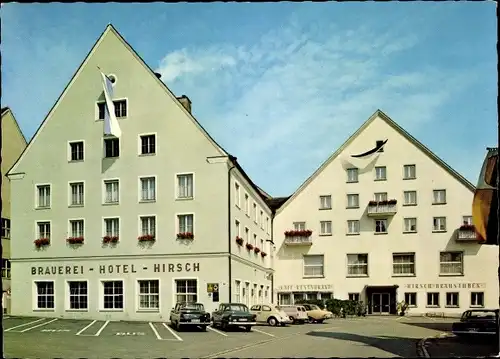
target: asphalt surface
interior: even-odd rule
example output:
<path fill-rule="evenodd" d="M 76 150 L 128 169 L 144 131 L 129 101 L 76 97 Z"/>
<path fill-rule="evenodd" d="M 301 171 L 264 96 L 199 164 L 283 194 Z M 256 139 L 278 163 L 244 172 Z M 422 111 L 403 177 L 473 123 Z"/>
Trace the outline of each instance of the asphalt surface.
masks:
<path fill-rule="evenodd" d="M 168 323 L 148 322 L 114 322 L 83 320 L 66 320 L 54 318 L 24 318 L 8 317 L 3 319 L 4 335 L 4 350 L 6 358 L 32 357 L 45 358 L 63 357 L 70 358 L 117 357 L 122 358 L 171 357 L 175 358 L 186 357 L 210 358 L 215 357 L 246 357 L 257 358 L 282 357 L 415 357 L 417 353 L 417 344 L 421 339 L 442 333 L 440 325 L 445 319 L 395 317 L 337 318 L 331 319 L 321 324 L 307 324 L 282 327 L 255 326 L 250 333 L 242 330 L 233 330 L 226 332 L 209 328 L 206 332 L 199 330 L 182 330 L 178 332 L 169 327 Z"/>
<path fill-rule="evenodd" d="M 490 357 L 498 354 L 496 341 L 499 339 L 495 338 L 486 338 L 482 340 L 472 340 L 453 336 L 446 338 L 434 338 L 427 340 L 425 346 L 428 353 L 431 358 L 436 357 L 436 358 L 451 357 Z"/>

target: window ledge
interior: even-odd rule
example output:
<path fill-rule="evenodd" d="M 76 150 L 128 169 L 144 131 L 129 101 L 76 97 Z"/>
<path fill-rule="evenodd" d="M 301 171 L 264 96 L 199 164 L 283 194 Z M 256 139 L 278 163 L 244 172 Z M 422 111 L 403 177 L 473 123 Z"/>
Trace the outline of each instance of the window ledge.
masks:
<path fill-rule="evenodd" d="M 386 235 L 389 233 L 387 232 L 374 232 L 375 235 Z"/>
<path fill-rule="evenodd" d="M 137 156 L 142 157 L 149 157 L 154 156 L 157 154 L 155 153 L 142 153 Z"/>
<path fill-rule="evenodd" d="M 426 305 L 426 308 L 440 308 L 440 306 L 438 305 Z"/>
<path fill-rule="evenodd" d="M 445 205 L 448 203 L 446 202 L 440 202 L 436 203 L 432 203 L 432 205 Z"/>
<path fill-rule="evenodd" d="M 398 277 L 396 278 L 407 277 L 416 277 L 416 276 L 415 272 L 414 274 L 393 274 L 392 277 Z"/>
<path fill-rule="evenodd" d="M 47 207 L 35 207 L 35 210 L 48 210 L 52 208 L 49 206 Z"/>
<path fill-rule="evenodd" d="M 445 305 L 445 308 L 458 308 L 461 306 L 457 305 Z"/>
<path fill-rule="evenodd" d="M 404 231 L 401 233 L 406 234 L 415 234 L 418 232 L 416 231 Z"/>
<path fill-rule="evenodd" d="M 84 207 L 84 204 L 72 204 L 67 207 L 69 208 L 80 208 Z"/>
<path fill-rule="evenodd" d="M 156 199 L 153 199 L 149 200 L 140 200 L 139 203 L 155 203 L 156 201 Z"/>
<path fill-rule="evenodd" d="M 449 274 L 439 274 L 439 277 L 462 277 L 465 275 L 462 273 L 453 273 Z"/>
<path fill-rule="evenodd" d="M 446 230 L 433 230 L 432 233 L 445 233 L 448 231 Z"/>
<path fill-rule="evenodd" d="M 67 309 L 64 311 L 69 312 L 89 312 L 89 309 Z"/>
<path fill-rule="evenodd" d="M 323 275 L 319 276 L 304 276 L 301 278 L 306 279 L 323 279 L 326 277 Z"/>
<path fill-rule="evenodd" d="M 103 157 L 103 160 L 115 160 L 121 157 L 119 156 L 113 156 L 111 157 Z"/>
<path fill-rule="evenodd" d="M 33 309 L 33 312 L 55 312 L 55 308 L 51 309 Z"/>
<path fill-rule="evenodd" d="M 84 160 L 68 160 L 68 163 L 80 163 L 84 162 Z"/>
<path fill-rule="evenodd" d="M 370 276 L 367 274 L 362 274 L 360 275 L 347 275 L 346 278 L 365 278 Z"/>
<path fill-rule="evenodd" d="M 387 181 L 387 178 L 381 178 L 379 179 L 374 179 L 374 181 L 378 182 L 383 181 Z"/>
<path fill-rule="evenodd" d="M 405 177 L 407 178 L 403 177 L 403 180 L 414 180 L 417 178 L 415 177 Z"/>
<path fill-rule="evenodd" d="M 360 208 L 359 205 L 357 206 L 346 206 L 346 209 L 359 209 Z"/>
<path fill-rule="evenodd" d="M 348 181 L 350 180 L 346 181 L 346 183 L 359 183 L 359 181 Z"/>
<path fill-rule="evenodd" d="M 139 313 L 158 313 L 160 312 L 158 308 L 156 309 L 137 309 L 136 312 Z"/>
<path fill-rule="evenodd" d="M 320 237 L 332 236 L 334 234 L 330 233 L 327 233 L 323 234 L 319 234 Z"/>
<path fill-rule="evenodd" d="M 105 202 L 101 204 L 104 206 L 114 206 L 119 205 L 119 202 L 115 202 L 107 203 L 109 202 Z"/>
<path fill-rule="evenodd" d="M 332 210 L 332 207 L 326 207 L 324 208 L 319 208 L 319 210 Z"/>
<path fill-rule="evenodd" d="M 403 203 L 402 207 L 403 206 L 404 207 L 408 207 L 417 206 L 417 203 Z"/>
<path fill-rule="evenodd" d="M 360 235 L 360 233 L 346 233 L 346 236 L 356 236 Z"/>
<path fill-rule="evenodd" d="M 176 198 L 176 201 L 187 201 L 194 200 L 194 197 L 180 197 Z M 235 207 L 239 208 L 238 206 Z"/>
<path fill-rule="evenodd" d="M 470 305 L 470 308 L 483 308 L 486 306 L 482 305 Z"/>
<path fill-rule="evenodd" d="M 124 312 L 124 309 L 99 309 L 98 312 Z"/>

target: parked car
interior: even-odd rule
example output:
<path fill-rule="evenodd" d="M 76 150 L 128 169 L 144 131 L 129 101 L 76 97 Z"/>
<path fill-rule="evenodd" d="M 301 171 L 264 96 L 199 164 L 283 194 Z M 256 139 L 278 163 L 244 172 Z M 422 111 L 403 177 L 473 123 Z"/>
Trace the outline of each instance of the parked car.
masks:
<path fill-rule="evenodd" d="M 292 323 L 292 321 L 289 317 L 279 306 L 271 304 L 257 304 L 259 305 L 254 305 L 250 308 L 250 312 L 256 315 L 256 323 L 266 323 L 272 326 L 280 325 L 284 325 Z"/>
<path fill-rule="evenodd" d="M 201 327 L 204 331 L 211 323 L 210 318 L 210 314 L 205 311 L 204 305 L 200 303 L 188 302 L 178 302 L 172 310 L 170 314 L 170 323 L 175 329 L 179 330 L 183 327 Z"/>
<path fill-rule="evenodd" d="M 251 313 L 246 305 L 239 303 L 221 303 L 217 311 L 213 312 L 212 317 L 214 327 L 219 327 L 226 331 L 230 327 L 244 327 L 246 331 L 251 331 L 252 326 L 256 325 L 256 315 Z"/>
<path fill-rule="evenodd" d="M 308 319 L 308 318 L 306 310 L 302 305 L 281 305 L 280 308 L 286 313 L 293 324 L 297 324 L 298 323 L 302 324 L 309 320 Z"/>
<path fill-rule="evenodd" d="M 317 306 L 318 305 L 312 304 L 302 304 L 302 306 L 306 309 L 308 318 L 310 323 L 317 323 L 321 324 L 325 320 L 333 317 L 333 314 L 330 312 L 322 309 Z"/>
<path fill-rule="evenodd" d="M 454 322 L 452 325 L 452 331 L 454 335 L 461 336 L 476 337 L 489 335 L 493 336 L 497 335 L 497 322 L 499 313 L 499 309 L 475 309 L 471 310 L 466 310 L 462 315 L 459 322 Z"/>

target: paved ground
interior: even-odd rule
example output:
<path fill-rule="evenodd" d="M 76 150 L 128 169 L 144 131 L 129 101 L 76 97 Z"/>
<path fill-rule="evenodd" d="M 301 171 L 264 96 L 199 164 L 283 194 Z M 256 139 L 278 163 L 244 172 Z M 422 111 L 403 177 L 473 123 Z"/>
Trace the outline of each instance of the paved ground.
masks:
<path fill-rule="evenodd" d="M 425 346 L 430 357 L 442 358 L 445 357 L 489 357 L 498 354 L 496 341 L 498 341 L 498 338 L 489 338 L 481 340 L 468 340 L 454 336 L 447 338 L 434 338 L 427 341 Z"/>
<path fill-rule="evenodd" d="M 447 323 L 446 319 L 393 317 L 376 317 L 337 319 L 331 319 L 322 324 L 308 324 L 283 327 L 255 326 L 251 332 L 237 331 L 224 332 L 210 328 L 206 331 L 176 331 L 170 328 L 167 323 L 147 322 L 116 322 L 81 320 L 66 320 L 54 318 L 30 318 L 8 317 L 3 320 L 5 354 L 7 358 L 24 357 L 50 358 L 59 357 L 69 358 L 116 357 L 123 358 L 168 357 L 189 357 L 208 358 L 225 356 L 258 358 L 281 357 L 416 357 L 417 342 L 422 338 L 441 334 L 440 322 Z"/>

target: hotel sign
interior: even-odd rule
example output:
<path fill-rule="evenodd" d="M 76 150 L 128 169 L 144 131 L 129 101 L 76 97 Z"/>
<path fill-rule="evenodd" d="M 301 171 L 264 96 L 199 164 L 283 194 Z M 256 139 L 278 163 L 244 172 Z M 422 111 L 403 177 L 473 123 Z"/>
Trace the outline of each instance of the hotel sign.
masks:
<path fill-rule="evenodd" d="M 316 285 L 312 284 L 307 284 L 305 285 L 284 285 L 278 286 L 277 285 L 276 290 L 283 291 L 330 291 L 333 289 L 333 285 L 329 284 Z"/>
<path fill-rule="evenodd" d="M 406 284 L 404 288 L 411 289 L 482 289 L 486 288 L 486 283 L 463 282 L 461 283 L 428 283 Z"/>

